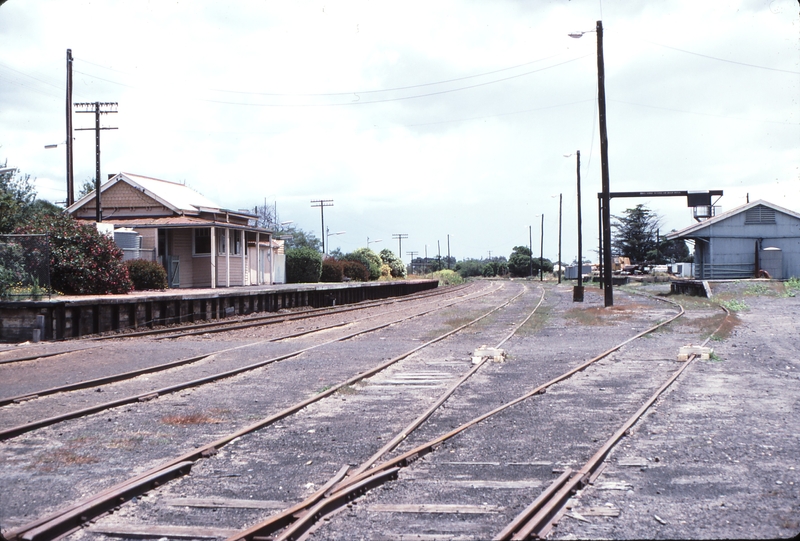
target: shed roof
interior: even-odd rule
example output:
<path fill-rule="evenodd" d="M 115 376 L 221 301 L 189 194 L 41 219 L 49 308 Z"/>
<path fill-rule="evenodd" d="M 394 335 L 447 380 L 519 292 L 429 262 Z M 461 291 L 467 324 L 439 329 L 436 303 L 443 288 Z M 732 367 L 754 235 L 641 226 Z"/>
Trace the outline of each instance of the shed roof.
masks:
<path fill-rule="evenodd" d="M 743 212 L 760 205 L 771 208 L 778 212 L 786 214 L 800 220 L 800 213 L 795 212 L 784 208 L 764 200 L 757 200 L 736 208 L 735 208 L 704 221 L 692 225 L 681 230 L 669 233 L 665 236 L 669 240 L 680 238 L 694 238 L 703 236 L 703 230 L 713 225 L 721 222 Z"/>

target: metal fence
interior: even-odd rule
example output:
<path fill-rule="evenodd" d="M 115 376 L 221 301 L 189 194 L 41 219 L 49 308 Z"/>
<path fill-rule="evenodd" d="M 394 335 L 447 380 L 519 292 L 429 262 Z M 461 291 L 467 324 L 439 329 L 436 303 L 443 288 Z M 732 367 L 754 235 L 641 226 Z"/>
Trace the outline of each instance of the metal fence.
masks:
<path fill-rule="evenodd" d="M 47 234 L 30 234 L 28 235 L 0 235 L 0 298 L 13 299 L 27 298 L 38 299 L 45 296 L 50 297 L 51 288 L 50 273 L 50 249 L 49 238 Z"/>

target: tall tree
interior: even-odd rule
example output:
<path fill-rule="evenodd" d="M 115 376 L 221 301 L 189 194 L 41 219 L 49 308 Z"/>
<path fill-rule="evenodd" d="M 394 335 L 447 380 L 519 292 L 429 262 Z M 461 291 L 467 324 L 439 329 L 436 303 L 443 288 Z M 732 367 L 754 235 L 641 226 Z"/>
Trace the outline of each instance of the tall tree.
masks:
<path fill-rule="evenodd" d="M 24 223 L 36 196 L 30 175 L 15 174 L 15 171 L 8 171 L 0 175 L 0 234 L 9 234 Z M 7 167 L 4 162 L 3 167 Z"/>
<path fill-rule="evenodd" d="M 612 223 L 614 230 L 612 237 L 612 245 L 617 255 L 630 258 L 632 263 L 644 263 L 650 261 L 658 246 L 658 234 L 660 218 L 644 205 L 640 204 L 635 207 L 625 210 L 623 216 L 613 216 Z"/>

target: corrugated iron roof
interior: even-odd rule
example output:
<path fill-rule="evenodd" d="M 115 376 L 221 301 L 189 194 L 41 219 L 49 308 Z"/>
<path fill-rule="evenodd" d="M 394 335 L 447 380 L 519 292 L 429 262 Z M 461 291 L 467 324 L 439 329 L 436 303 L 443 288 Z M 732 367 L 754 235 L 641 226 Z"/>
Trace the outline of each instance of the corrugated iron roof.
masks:
<path fill-rule="evenodd" d="M 196 214 L 200 212 L 201 207 L 222 211 L 223 209 L 217 204 L 196 191 L 182 184 L 129 173 L 119 173 L 132 183 L 144 189 L 146 194 L 164 201 L 169 208 L 185 213 Z"/>
<path fill-rule="evenodd" d="M 800 219 L 800 213 L 795 212 L 784 208 L 764 200 L 757 200 L 736 208 L 732 209 L 707 220 L 694 224 L 676 232 L 671 232 L 665 236 L 669 240 L 680 238 L 691 238 L 698 232 L 703 229 L 713 225 L 740 213 L 748 210 L 759 205 L 765 206 L 798 219 Z"/>

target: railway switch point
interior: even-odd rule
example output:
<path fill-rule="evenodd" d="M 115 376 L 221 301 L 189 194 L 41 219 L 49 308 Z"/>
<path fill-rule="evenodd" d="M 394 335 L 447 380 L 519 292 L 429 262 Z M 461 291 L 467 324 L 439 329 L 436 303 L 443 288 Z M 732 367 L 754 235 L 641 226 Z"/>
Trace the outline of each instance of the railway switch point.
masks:
<path fill-rule="evenodd" d="M 472 355 L 472 360 L 473 364 L 479 364 L 483 358 L 490 358 L 496 362 L 502 362 L 505 360 L 506 354 L 503 349 L 495 348 L 490 348 L 484 345 L 474 351 Z"/>
<path fill-rule="evenodd" d="M 702 360 L 708 360 L 713 352 L 713 348 L 698 346 L 693 346 L 684 346 L 679 349 L 678 357 L 678 361 L 687 361 L 691 355 L 696 355 Z"/>

